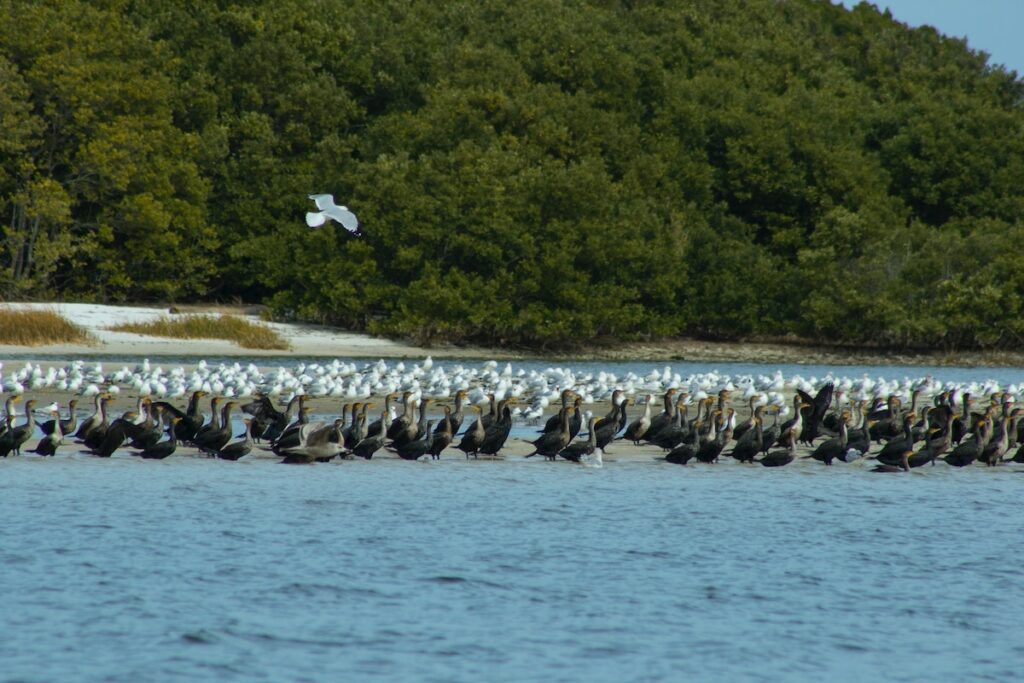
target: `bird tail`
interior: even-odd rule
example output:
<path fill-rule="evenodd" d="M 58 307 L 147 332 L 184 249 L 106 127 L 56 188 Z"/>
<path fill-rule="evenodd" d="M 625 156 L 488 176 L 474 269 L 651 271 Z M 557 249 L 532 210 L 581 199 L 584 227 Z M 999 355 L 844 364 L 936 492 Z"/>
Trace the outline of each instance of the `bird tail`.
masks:
<path fill-rule="evenodd" d="M 322 212 L 306 212 L 306 222 L 309 227 L 320 227 L 326 222 L 326 215 Z"/>

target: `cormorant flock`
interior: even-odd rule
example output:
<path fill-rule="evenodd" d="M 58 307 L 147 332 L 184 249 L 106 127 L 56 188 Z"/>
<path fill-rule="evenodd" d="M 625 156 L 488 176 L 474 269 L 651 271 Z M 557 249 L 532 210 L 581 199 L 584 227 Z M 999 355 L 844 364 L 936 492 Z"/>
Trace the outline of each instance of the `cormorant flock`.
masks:
<path fill-rule="evenodd" d="M 5 411 L 0 416 L 0 457 L 81 452 L 104 458 L 120 452 L 146 459 L 165 459 L 184 443 L 200 455 L 233 461 L 246 457 L 276 457 L 289 465 L 388 455 L 406 460 L 494 457 L 507 453 L 514 423 L 537 426 L 525 456 L 601 467 L 604 455 L 647 445 L 662 462 L 677 465 L 712 465 L 723 460 L 779 468 L 802 458 L 825 466 L 871 459 L 874 472 L 901 472 L 936 463 L 951 466 L 1024 464 L 1024 422 L 1016 405 L 1017 387 L 986 383 L 942 383 L 928 377 L 898 382 L 869 378 L 727 375 L 712 371 L 682 377 L 667 368 L 647 374 L 579 373 L 564 368 L 517 372 L 491 361 L 475 368 L 458 364 L 446 370 L 428 358 L 420 364 L 314 362 L 267 371 L 238 364 L 164 370 L 147 362 L 106 373 L 100 364 L 32 365 L 0 376 Z M 75 395 L 64 409 L 56 403 L 40 409 L 31 394 L 56 391 Z M 80 419 L 77 396 L 92 399 L 91 415 Z M 115 405 L 122 392 L 135 394 L 129 410 Z M 241 434 L 234 433 L 232 415 L 245 414 Z M 333 414 L 325 420 L 312 420 L 314 399 L 319 414 Z"/>

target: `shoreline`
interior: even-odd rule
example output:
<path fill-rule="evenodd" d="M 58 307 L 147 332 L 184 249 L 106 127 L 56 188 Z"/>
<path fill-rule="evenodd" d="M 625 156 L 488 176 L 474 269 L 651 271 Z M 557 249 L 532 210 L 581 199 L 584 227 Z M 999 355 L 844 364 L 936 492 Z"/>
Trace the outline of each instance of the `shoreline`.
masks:
<path fill-rule="evenodd" d="M 282 357 L 423 359 L 428 356 L 440 359 L 540 360 L 560 363 L 590 361 L 685 362 L 732 362 L 761 364 L 974 367 L 1024 367 L 1024 352 L 1000 351 L 896 351 L 887 349 L 855 348 L 782 341 L 721 342 L 682 338 L 606 345 L 596 344 L 575 352 L 543 352 L 531 350 L 452 345 L 424 346 L 321 325 L 261 321 L 259 307 L 240 305 L 187 305 L 174 307 L 180 313 L 232 314 L 269 327 L 288 340 L 290 350 L 244 349 L 229 341 L 210 339 L 172 339 L 107 329 L 122 322 L 145 322 L 161 316 L 173 316 L 168 307 L 59 303 L 6 303 L 1 305 L 19 309 L 48 309 L 56 311 L 89 331 L 98 340 L 93 344 L 56 344 L 36 346 L 0 345 L 0 361 L 14 357 L 20 360 L 34 361 L 33 354 L 48 357 L 42 361 L 51 363 L 55 356 L 68 360 L 77 358 L 100 359 L 104 356 L 162 357 L 171 356 L 251 358 Z"/>
<path fill-rule="evenodd" d="M 193 357 L 197 360 L 209 357 L 251 359 L 289 357 L 411 360 L 431 357 L 444 360 L 491 359 L 501 361 L 600 362 L 708 362 L 804 365 L 918 366 L 979 368 L 1024 367 L 1024 353 L 1001 351 L 907 353 L 873 350 L 838 350 L 833 347 L 774 343 L 712 342 L 693 340 L 666 340 L 662 342 L 627 343 L 613 347 L 593 347 L 574 353 L 550 353 L 468 346 L 420 346 L 352 332 L 319 330 L 314 339 L 288 335 L 292 347 L 288 350 L 244 349 L 228 341 L 204 339 L 164 339 L 131 333 L 107 332 L 108 340 L 94 345 L 60 344 L 33 346 L 0 345 L 0 361 L 13 360 L 47 363 L 57 360 L 101 360 L 105 357 L 125 356 L 142 358 Z"/>
<path fill-rule="evenodd" d="M 891 365 L 955 367 L 1024 367 L 1024 353 L 1004 351 L 915 352 L 865 348 L 857 350 L 851 348 L 793 342 L 722 342 L 685 339 L 641 343 L 626 343 L 617 348 L 605 350 L 597 349 L 593 354 L 595 360 L 628 360 L 774 363 L 804 365 L 861 365 L 881 367 Z"/>

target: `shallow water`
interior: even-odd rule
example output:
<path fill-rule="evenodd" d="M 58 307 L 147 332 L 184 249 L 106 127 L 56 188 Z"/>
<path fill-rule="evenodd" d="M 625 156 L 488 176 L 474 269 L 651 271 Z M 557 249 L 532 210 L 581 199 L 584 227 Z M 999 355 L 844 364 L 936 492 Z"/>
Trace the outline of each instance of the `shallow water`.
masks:
<path fill-rule="evenodd" d="M 263 460 L 233 463 L 184 457 L 152 462 L 117 455 L 108 461 L 77 456 L 0 460 L 0 629 L 0 681 L 281 680 L 567 681 L 784 680 L 1017 680 L 1024 655 L 1021 521 L 1022 469 L 926 467 L 906 475 L 873 475 L 860 466 L 801 464 L 775 470 L 734 464 L 684 468 L 653 462 L 607 462 L 602 470 L 525 460 L 417 463 L 379 459 L 290 468 Z"/>

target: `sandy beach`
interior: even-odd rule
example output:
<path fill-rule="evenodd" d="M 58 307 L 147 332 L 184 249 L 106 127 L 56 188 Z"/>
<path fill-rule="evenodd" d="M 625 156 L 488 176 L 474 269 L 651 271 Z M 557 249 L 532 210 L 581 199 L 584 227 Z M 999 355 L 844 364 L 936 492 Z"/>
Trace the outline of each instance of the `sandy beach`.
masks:
<path fill-rule="evenodd" d="M 174 356 L 258 358 L 273 357 L 407 358 L 482 359 L 509 360 L 531 358 L 543 358 L 558 361 L 598 360 L 728 362 L 748 362 L 787 364 L 919 365 L 972 367 L 995 366 L 1024 366 L 1024 353 L 1006 351 L 900 352 L 885 349 L 830 347 L 792 343 L 755 341 L 737 342 L 713 342 L 685 338 L 595 346 L 569 353 L 543 353 L 475 346 L 440 345 L 422 346 L 327 326 L 292 323 L 264 322 L 259 315 L 259 307 L 236 305 L 184 305 L 175 307 L 182 313 L 224 313 L 241 316 L 252 322 L 266 324 L 285 338 L 291 347 L 289 351 L 244 349 L 229 341 L 200 339 L 172 339 L 140 334 L 112 331 L 108 328 L 124 322 L 147 322 L 170 314 L 166 307 L 62 303 L 5 303 L 0 305 L 18 309 L 52 309 L 92 332 L 98 342 L 93 345 L 59 344 L 32 347 L 0 345 L 0 361 L 14 356 L 30 359 L 34 357 L 99 358 L 106 356 L 132 356 L 147 357 Z"/>
<path fill-rule="evenodd" d="M 22 357 L 28 355 L 102 358 L 127 355 L 147 357 L 172 356 L 220 357 L 316 356 L 362 358 L 395 357 L 401 358 L 446 357 L 474 357 L 513 358 L 514 354 L 486 349 L 467 347 L 449 347 L 425 348 L 325 326 L 269 322 L 261 320 L 257 307 L 233 306 L 177 306 L 179 312 L 189 314 L 232 314 L 272 328 L 287 340 L 290 346 L 289 351 L 245 349 L 229 341 L 202 339 L 171 339 L 149 335 L 113 331 L 108 328 L 124 323 L 152 321 L 170 314 L 168 308 L 69 303 L 8 303 L 2 305 L 15 309 L 54 310 L 87 330 L 98 340 L 96 344 L 57 344 L 31 347 L 0 345 L 0 360 L 15 355 Z"/>

